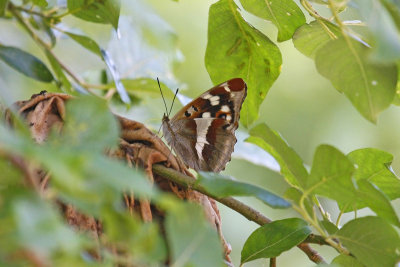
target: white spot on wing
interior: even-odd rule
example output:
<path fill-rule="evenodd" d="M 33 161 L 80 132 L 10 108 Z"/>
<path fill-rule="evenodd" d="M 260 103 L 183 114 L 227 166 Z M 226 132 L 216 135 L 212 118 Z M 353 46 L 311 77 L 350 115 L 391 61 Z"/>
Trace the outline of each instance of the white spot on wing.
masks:
<path fill-rule="evenodd" d="M 212 97 L 212 95 L 211 94 L 207 94 L 202 97 L 204 99 L 208 99 Z"/>
<path fill-rule="evenodd" d="M 213 97 L 209 98 L 210 104 L 213 106 L 215 106 L 219 104 L 219 100 L 221 98 L 218 96 L 211 96 Z"/>
<path fill-rule="evenodd" d="M 209 112 L 205 112 L 202 114 L 202 118 L 210 118 L 211 117 L 211 113 Z"/>
<path fill-rule="evenodd" d="M 227 115 L 226 118 L 227 121 L 231 121 L 232 118 L 231 115 Z"/>
<path fill-rule="evenodd" d="M 231 91 L 229 87 L 230 86 L 225 85 L 224 87 L 225 91 L 230 92 Z"/>
<path fill-rule="evenodd" d="M 187 109 L 188 113 L 192 114 L 196 111 L 195 110 L 192 105 L 191 107 Z"/>
<path fill-rule="evenodd" d="M 197 134 L 197 138 L 195 148 L 199 159 L 201 160 L 203 159 L 202 154 L 205 144 L 209 144 L 209 143 L 206 139 L 207 134 L 210 126 L 213 120 L 214 119 L 195 119 L 196 125 Z M 204 112 L 203 115 L 205 114 Z"/>
<path fill-rule="evenodd" d="M 223 105 L 221 108 L 221 111 L 224 112 L 229 112 L 230 110 L 230 109 L 227 105 Z"/>

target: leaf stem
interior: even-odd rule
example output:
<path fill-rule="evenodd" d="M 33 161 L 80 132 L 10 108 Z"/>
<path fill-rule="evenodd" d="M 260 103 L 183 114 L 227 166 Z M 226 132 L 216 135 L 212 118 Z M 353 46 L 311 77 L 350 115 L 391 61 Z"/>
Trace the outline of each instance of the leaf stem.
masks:
<path fill-rule="evenodd" d="M 276 257 L 272 258 L 270 258 L 270 265 L 268 266 L 272 267 L 276 267 Z"/>
<path fill-rule="evenodd" d="M 332 222 L 331 217 L 330 219 L 330 214 L 326 211 L 325 211 L 318 198 L 317 197 L 313 197 L 315 198 L 315 202 L 320 212 L 323 217 L 324 218 L 329 221 Z"/>
<path fill-rule="evenodd" d="M 68 9 L 69 10 L 64 13 L 57 15 L 52 18 L 57 19 L 59 20 L 68 15 L 69 15 L 73 14 L 82 10 L 82 7 L 77 7 L 79 8 L 76 8 L 72 10 Z"/>
<path fill-rule="evenodd" d="M 30 14 L 35 15 L 46 18 L 49 18 L 52 17 L 44 13 L 30 9 L 27 9 L 21 6 L 14 6 L 14 8 L 20 11 Z"/>
<path fill-rule="evenodd" d="M 313 17 L 317 20 L 324 20 L 326 19 L 318 14 L 318 13 L 313 7 L 307 0 L 300 0 L 301 5 L 303 6 L 305 10 L 309 13 L 309 15 Z"/>
<path fill-rule="evenodd" d="M 304 191 L 302 196 L 299 201 L 299 206 L 294 205 L 293 207 L 297 212 L 301 214 L 304 219 L 308 222 L 318 231 L 328 244 L 334 248 L 340 253 L 348 255 L 351 254 L 347 250 L 340 245 L 340 243 L 335 242 L 330 236 L 326 234 L 325 230 L 321 227 L 317 217 L 315 213 L 315 211 L 313 211 L 313 219 L 310 215 L 305 207 L 305 203 L 304 203 L 308 196 L 312 191 L 320 185 L 320 184 L 325 182 L 323 179 L 322 181 L 316 184 Z"/>
<path fill-rule="evenodd" d="M 342 209 L 341 209 L 336 221 L 335 225 L 338 227 L 339 227 L 341 218 L 344 213 L 344 210 L 348 208 L 346 207 L 349 205 L 347 205 Z"/>
<path fill-rule="evenodd" d="M 325 18 L 318 14 L 318 13 L 313 7 L 307 0 L 300 0 L 301 5 L 302 5 L 310 15 L 311 16 L 316 19 L 327 33 L 332 39 L 336 39 L 338 38 L 329 28 L 325 23 L 325 22 L 329 22 L 329 20 Z"/>
<path fill-rule="evenodd" d="M 96 85 L 87 83 L 72 72 L 72 70 L 63 63 L 52 50 L 50 45 L 41 39 L 35 32 L 29 24 L 18 11 L 19 8 L 15 6 L 10 2 L 8 6 L 10 12 L 14 15 L 17 20 L 28 33 L 37 44 L 47 52 L 52 55 L 57 62 L 64 71 L 75 81 L 81 86 L 88 90 L 91 94 L 95 94 L 91 90 L 91 88 L 104 90 L 109 89 L 113 86 L 101 85 Z"/>

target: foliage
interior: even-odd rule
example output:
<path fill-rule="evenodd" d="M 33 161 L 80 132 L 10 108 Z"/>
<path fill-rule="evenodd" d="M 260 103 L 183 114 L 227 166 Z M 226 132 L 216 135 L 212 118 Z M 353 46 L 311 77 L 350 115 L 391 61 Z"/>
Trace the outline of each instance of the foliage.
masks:
<path fill-rule="evenodd" d="M 262 188 L 253 185 L 240 182 L 213 173 L 200 172 L 196 183 L 202 187 L 210 194 L 220 198 L 230 196 L 252 196 L 260 200 L 270 207 L 275 208 L 286 208 L 290 207 L 290 203 L 278 196 Z"/>
<path fill-rule="evenodd" d="M 278 220 L 264 225 L 253 232 L 246 241 L 242 250 L 241 261 L 242 264 L 249 261 L 259 258 L 266 258 L 277 257 L 283 252 L 288 250 L 295 246 L 306 238 L 311 233 L 311 229 L 308 227 L 307 223 L 300 219 L 296 218 L 289 218 L 291 219 Z"/>
<path fill-rule="evenodd" d="M 28 131 L 16 116 L 17 126 L 11 131 L 2 120 L 0 129 L 0 265 L 21 265 L 36 260 L 53 265 L 96 266 L 124 263 L 148 266 L 163 264 L 169 255 L 173 266 L 222 266 L 222 251 L 215 232 L 204 219 L 198 206 L 182 202 L 150 185 L 143 174 L 103 155 L 104 150 L 116 147 L 120 130 L 108 107 L 120 107 L 121 103 L 135 105 L 147 97 L 160 98 L 154 77 L 121 77 L 110 55 L 94 40 L 87 35 L 69 31 L 67 18 L 71 17 L 112 28 L 119 35 L 121 4 L 119 0 L 66 0 L 66 6 L 58 6 L 51 0 L 0 0 L 0 17 L 6 23 L 20 25 L 43 51 L 43 55 L 27 53 L 27 49 L 14 46 L 7 40 L 0 39 L 0 59 L 17 71 L 37 81 L 54 85 L 56 90 L 78 95 L 79 99 L 71 101 L 68 106 L 66 123 L 61 136 L 54 132 L 45 144 L 38 145 L 31 140 Z M 311 169 L 304 166 L 302 159 L 284 139 L 264 122 L 253 126 L 259 115 L 259 108 L 282 69 L 282 55 L 274 41 L 246 20 L 246 12 L 238 8 L 239 1 L 219 0 L 210 6 L 205 66 L 214 84 L 235 77 L 242 77 L 248 85 L 248 95 L 241 112 L 241 123 L 250 130 L 246 141 L 259 147 L 273 156 L 280 166 L 280 174 L 290 187 L 282 197 L 263 188 L 229 179 L 219 174 L 200 173 L 198 183 L 206 192 L 218 199 L 230 196 L 251 196 L 274 208 L 293 208 L 302 218 L 289 218 L 262 225 L 251 234 L 243 246 L 241 264 L 260 258 L 274 258 L 307 240 L 310 233 L 316 234 L 339 253 L 331 263 L 341 266 L 394 266 L 400 259 L 399 218 L 390 201 L 400 198 L 400 181 L 390 166 L 394 157 L 387 152 L 371 148 L 359 149 L 346 154 L 330 145 L 322 144 L 316 149 Z M 276 1 L 240 0 L 244 10 L 274 24 L 278 30 L 277 42 L 292 40 L 297 50 L 313 60 L 319 73 L 330 81 L 337 90 L 350 100 L 355 109 L 368 121 L 375 123 L 379 114 L 391 105 L 399 104 L 400 6 L 397 0 L 324 0 Z M 98 262 L 86 252 L 96 247 L 96 242 L 86 234 L 78 234 L 60 218 L 59 211 L 51 204 L 56 198 L 73 204 L 80 210 L 103 221 L 105 237 L 119 245 L 127 257 L 117 258 L 104 248 L 101 252 L 103 261 Z M 83 79 L 65 64 L 54 48 L 61 42 L 60 35 L 69 38 L 100 59 L 110 73 L 93 82 Z M 148 197 L 167 214 L 163 229 L 156 223 L 144 223 L 126 213 L 121 204 L 121 195 L 130 189 L 139 197 Z M 24 187 L 23 175 L 10 159 L 9 155 L 19 155 L 35 166 L 39 166 L 52 173 L 52 191 L 45 195 L 39 195 Z M 172 47 L 175 39 L 171 36 L 165 44 L 157 38 L 157 31 L 149 28 L 149 19 L 136 22 L 146 38 L 146 47 L 160 53 Z M 342 214 L 366 207 L 377 215 L 352 219 L 343 225 L 340 219 Z M 325 211 L 320 197 L 331 199 L 339 205 L 340 213 L 336 221 Z M 350 27 L 340 15 L 350 9 L 360 27 Z M 307 24 L 303 10 L 312 18 Z M 174 94 L 168 90 L 165 95 L 171 99 Z M 328 10 L 332 17 L 320 16 Z"/>

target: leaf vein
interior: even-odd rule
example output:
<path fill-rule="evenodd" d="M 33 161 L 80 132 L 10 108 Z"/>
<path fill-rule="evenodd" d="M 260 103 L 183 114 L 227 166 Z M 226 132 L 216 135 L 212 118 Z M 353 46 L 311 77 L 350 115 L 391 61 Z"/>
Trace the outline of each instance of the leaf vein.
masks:
<path fill-rule="evenodd" d="M 289 234 L 283 238 L 282 238 L 276 242 L 273 243 L 268 246 L 265 247 L 255 252 L 247 257 L 243 262 L 247 262 L 248 260 L 249 259 L 258 254 L 259 254 L 269 248 L 284 241 L 284 240 L 288 239 L 288 238 L 296 233 L 305 229 L 305 227 L 303 227 Z"/>

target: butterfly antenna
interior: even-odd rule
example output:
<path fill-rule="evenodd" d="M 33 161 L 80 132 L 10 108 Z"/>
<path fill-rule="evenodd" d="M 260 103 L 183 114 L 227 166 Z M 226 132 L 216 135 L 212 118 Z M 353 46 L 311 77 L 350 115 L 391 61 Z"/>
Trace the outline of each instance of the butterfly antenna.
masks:
<path fill-rule="evenodd" d="M 160 94 L 161 93 L 165 108 L 166 112 L 168 112 L 168 110 L 165 100 L 161 87 L 158 77 L 157 78 L 157 82 L 160 90 Z"/>
<path fill-rule="evenodd" d="M 161 124 L 158 131 L 158 135 L 159 135 L 163 124 Z M 161 137 L 162 137 L 162 136 L 161 135 Z"/>
<path fill-rule="evenodd" d="M 170 109 L 168 115 L 168 117 L 171 113 L 174 102 L 179 91 L 179 88 L 177 88 L 177 89 L 174 96 Z"/>

